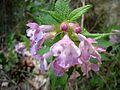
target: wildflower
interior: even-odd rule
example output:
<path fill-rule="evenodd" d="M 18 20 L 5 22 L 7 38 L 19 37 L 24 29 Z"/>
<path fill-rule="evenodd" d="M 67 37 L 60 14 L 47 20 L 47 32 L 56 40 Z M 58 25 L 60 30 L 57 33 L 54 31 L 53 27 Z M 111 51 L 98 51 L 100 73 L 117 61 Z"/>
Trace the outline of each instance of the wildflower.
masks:
<path fill-rule="evenodd" d="M 24 56 L 25 55 L 25 51 L 26 51 L 24 43 L 17 42 L 17 44 L 15 46 L 15 51 L 18 53 L 23 55 Z"/>
<path fill-rule="evenodd" d="M 89 75 L 89 71 L 93 70 L 94 71 L 96 72 L 99 71 L 99 65 L 97 64 L 91 63 L 90 61 L 86 61 L 82 60 L 82 64 L 80 65 L 81 67 L 81 71 L 84 73 L 82 74 L 87 76 L 88 79 Z"/>
<path fill-rule="evenodd" d="M 102 51 L 104 51 L 100 49 L 102 48 L 96 49 L 92 44 L 92 43 L 96 43 L 96 41 L 90 38 L 86 38 L 86 37 L 80 34 L 77 35 L 80 41 L 81 41 L 79 45 L 80 50 L 82 51 L 81 54 L 80 58 L 82 62 L 81 67 L 81 69 L 84 75 L 87 75 L 87 78 L 89 76 L 88 73 L 91 69 L 94 71 L 98 71 L 99 70 L 99 66 L 97 65 L 100 64 L 101 64 L 101 59 L 100 55 L 97 50 Z M 90 62 L 91 57 L 92 58 L 96 58 L 98 61 L 98 64 L 97 64 L 94 64 Z"/>
<path fill-rule="evenodd" d="M 87 38 L 84 36 L 80 34 L 78 34 L 78 37 L 81 42 L 80 41 L 79 48 L 82 49 L 80 50 L 84 52 L 82 52 L 84 57 L 84 55 L 87 55 L 88 56 L 87 60 L 89 60 L 90 57 L 95 57 L 97 60 L 98 58 L 98 60 L 101 64 L 101 59 L 100 55 L 96 49 L 92 44 L 92 43 L 96 43 L 96 41 L 92 39 L 88 38 Z M 85 56 L 85 58 L 86 58 L 86 57 Z"/>
<path fill-rule="evenodd" d="M 27 26 L 31 28 L 27 29 L 27 36 L 30 37 L 31 43 L 31 47 L 30 51 L 31 55 L 35 55 L 37 53 L 38 49 L 39 49 L 43 46 L 42 45 L 46 38 L 50 36 L 50 35 L 49 31 L 54 29 L 54 26 L 50 25 L 43 25 L 39 26 L 38 24 L 34 23 L 28 23 Z"/>
<path fill-rule="evenodd" d="M 79 57 L 81 53 L 80 49 L 76 46 L 72 40 L 71 41 L 67 34 L 63 37 L 63 38 L 52 46 L 51 45 L 50 51 L 46 53 L 41 56 L 42 55 L 34 55 L 33 58 L 40 60 L 41 63 L 40 68 L 43 72 L 44 70 L 45 72 L 47 65 L 46 59 L 51 56 L 55 56 L 56 57 L 54 61 L 52 62 L 52 66 L 54 71 L 57 77 L 58 76 L 62 76 L 66 70 L 67 70 L 71 67 L 78 64 L 81 64 L 81 62 L 79 58 Z"/>
<path fill-rule="evenodd" d="M 53 63 L 53 68 L 55 72 L 56 75 L 59 76 L 63 75 L 65 71 L 69 69 L 69 68 L 73 66 L 81 63 L 80 59 L 79 58 L 79 57 L 81 53 L 80 49 L 76 46 L 72 40 L 71 41 L 67 34 L 61 39 L 61 40 L 54 44 L 51 48 L 51 52 L 55 57 L 56 55 L 56 58 Z"/>

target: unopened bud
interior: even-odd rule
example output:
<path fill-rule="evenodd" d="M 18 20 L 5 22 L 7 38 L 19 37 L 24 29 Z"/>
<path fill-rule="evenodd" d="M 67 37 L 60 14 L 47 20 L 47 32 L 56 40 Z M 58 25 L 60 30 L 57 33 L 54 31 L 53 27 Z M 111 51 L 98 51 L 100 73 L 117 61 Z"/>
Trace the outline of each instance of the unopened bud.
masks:
<path fill-rule="evenodd" d="M 79 33 L 81 32 L 81 27 L 80 26 L 76 26 L 75 28 L 74 26 L 74 32 L 78 34 Z"/>
<path fill-rule="evenodd" d="M 69 28 L 67 23 L 63 22 L 60 26 L 60 29 L 63 31 L 67 31 Z"/>

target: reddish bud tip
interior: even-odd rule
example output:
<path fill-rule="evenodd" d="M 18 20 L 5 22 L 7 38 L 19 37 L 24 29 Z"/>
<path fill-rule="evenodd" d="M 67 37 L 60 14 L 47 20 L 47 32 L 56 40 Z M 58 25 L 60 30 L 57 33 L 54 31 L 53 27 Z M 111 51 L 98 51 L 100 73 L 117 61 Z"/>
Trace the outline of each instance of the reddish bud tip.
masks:
<path fill-rule="evenodd" d="M 80 26 L 76 26 L 75 28 L 74 26 L 74 32 L 78 34 L 79 33 L 81 32 L 81 27 Z"/>
<path fill-rule="evenodd" d="M 60 26 L 60 29 L 63 31 L 67 31 L 69 28 L 67 23 L 63 22 Z"/>

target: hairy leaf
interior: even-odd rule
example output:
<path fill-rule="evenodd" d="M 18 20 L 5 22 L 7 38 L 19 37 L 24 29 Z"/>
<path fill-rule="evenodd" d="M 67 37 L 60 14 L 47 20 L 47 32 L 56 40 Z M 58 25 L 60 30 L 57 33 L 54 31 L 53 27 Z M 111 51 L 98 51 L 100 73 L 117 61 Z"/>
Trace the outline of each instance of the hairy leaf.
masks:
<path fill-rule="evenodd" d="M 63 20 L 67 20 L 68 18 L 68 16 L 70 12 L 69 4 L 70 0 L 57 0 L 57 2 L 55 4 L 55 12 L 59 14 L 61 17 L 62 15 Z"/>
<path fill-rule="evenodd" d="M 83 35 L 87 37 L 94 38 L 96 40 L 98 40 L 107 36 L 111 35 L 113 33 L 89 33 L 85 28 L 82 32 Z"/>
<path fill-rule="evenodd" d="M 54 11 L 49 11 L 42 9 L 41 10 L 42 12 L 49 15 L 53 18 L 59 23 L 61 23 L 63 20 L 62 16 L 57 13 Z"/>
<path fill-rule="evenodd" d="M 70 21 L 74 21 L 84 14 L 85 13 L 91 8 L 91 5 L 86 5 L 84 6 L 83 6 L 72 11 L 69 15 L 69 19 Z"/>
<path fill-rule="evenodd" d="M 36 18 L 38 19 L 40 24 L 57 24 L 58 23 L 52 16 L 48 15 L 43 15 L 45 16 L 40 16 Z"/>

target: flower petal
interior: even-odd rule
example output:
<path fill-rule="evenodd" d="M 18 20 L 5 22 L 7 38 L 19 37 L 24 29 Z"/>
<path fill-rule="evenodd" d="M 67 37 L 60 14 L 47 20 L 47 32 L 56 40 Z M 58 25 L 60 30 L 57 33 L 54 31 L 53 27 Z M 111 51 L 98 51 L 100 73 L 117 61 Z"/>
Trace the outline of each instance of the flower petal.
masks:
<path fill-rule="evenodd" d="M 58 56 L 62 53 L 63 49 L 63 47 L 59 44 L 57 43 L 53 45 L 50 49 L 50 50 L 53 54 L 53 56 Z"/>
<path fill-rule="evenodd" d="M 40 26 L 36 23 L 29 22 L 28 24 L 25 24 L 32 29 L 38 29 L 39 27 Z"/>
<path fill-rule="evenodd" d="M 97 71 L 99 71 L 99 66 L 96 64 L 91 64 L 91 69 L 96 72 Z"/>
<path fill-rule="evenodd" d="M 40 25 L 39 27 L 42 32 L 48 32 L 49 31 L 54 30 L 54 26 L 52 25 Z"/>
<path fill-rule="evenodd" d="M 56 76 L 63 76 L 63 75 L 65 71 L 65 69 L 59 66 L 58 61 L 56 59 L 54 62 L 53 60 L 52 66 Z"/>

